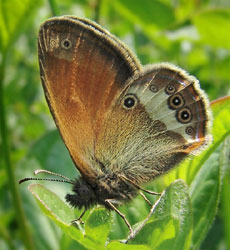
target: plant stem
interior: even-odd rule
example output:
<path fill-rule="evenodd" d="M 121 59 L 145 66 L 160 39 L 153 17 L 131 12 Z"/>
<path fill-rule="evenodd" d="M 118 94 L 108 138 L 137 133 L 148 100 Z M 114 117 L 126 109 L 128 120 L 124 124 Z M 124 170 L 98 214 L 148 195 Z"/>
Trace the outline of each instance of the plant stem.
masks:
<path fill-rule="evenodd" d="M 34 249 L 34 245 L 32 239 L 28 226 L 22 205 L 22 204 L 18 190 L 18 184 L 15 175 L 13 166 L 11 161 L 10 152 L 9 140 L 7 130 L 7 125 L 6 112 L 4 98 L 4 83 L 6 64 L 6 53 L 2 53 L 2 63 L 0 66 L 0 133 L 2 140 L 2 151 L 3 159 L 5 163 L 5 170 L 8 178 L 8 182 L 9 188 L 11 193 L 18 225 L 21 230 L 21 235 L 25 245 L 26 249 L 30 250 Z"/>
<path fill-rule="evenodd" d="M 60 11 L 57 4 L 55 0 L 48 0 L 50 6 L 51 12 L 52 10 L 52 15 L 55 16 L 59 16 L 60 15 Z"/>
<path fill-rule="evenodd" d="M 7 230 L 1 223 L 0 221 L 0 237 L 4 240 L 5 240 L 8 245 L 9 249 L 12 250 L 16 250 L 16 248 L 15 248 L 13 243 L 13 239 L 10 234 Z"/>
<path fill-rule="evenodd" d="M 99 23 L 100 21 L 100 12 L 101 4 L 101 0 L 97 0 L 96 3 L 95 9 L 95 13 L 94 18 L 95 22 Z"/>

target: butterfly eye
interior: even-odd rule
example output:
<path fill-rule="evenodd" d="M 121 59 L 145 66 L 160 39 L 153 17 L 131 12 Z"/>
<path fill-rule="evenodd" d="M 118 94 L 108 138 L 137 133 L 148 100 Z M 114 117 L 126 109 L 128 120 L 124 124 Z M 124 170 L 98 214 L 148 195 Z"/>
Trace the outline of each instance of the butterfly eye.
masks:
<path fill-rule="evenodd" d="M 69 39 L 65 39 L 61 42 L 61 46 L 62 48 L 67 50 L 71 48 L 72 46 L 72 44 L 70 40 Z"/>
<path fill-rule="evenodd" d="M 185 103 L 183 97 L 179 94 L 178 94 L 171 96 L 169 99 L 168 104 L 171 109 L 176 109 L 181 108 L 184 104 Z"/>
<path fill-rule="evenodd" d="M 192 119 L 192 114 L 189 108 L 183 108 L 177 112 L 176 116 L 179 122 L 184 123 L 189 123 Z"/>
<path fill-rule="evenodd" d="M 137 99 L 135 95 L 127 95 L 123 100 L 123 107 L 126 109 L 132 109 L 136 106 L 137 102 Z"/>

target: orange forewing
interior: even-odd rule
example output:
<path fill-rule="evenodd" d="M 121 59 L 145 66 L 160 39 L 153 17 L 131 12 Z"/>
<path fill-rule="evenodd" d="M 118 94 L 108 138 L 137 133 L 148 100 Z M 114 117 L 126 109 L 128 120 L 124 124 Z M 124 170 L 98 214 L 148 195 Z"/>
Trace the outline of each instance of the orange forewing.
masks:
<path fill-rule="evenodd" d="M 86 22 L 68 16 L 54 19 L 43 24 L 40 29 L 38 43 L 40 69 L 40 73 L 46 97 L 52 114 L 61 134 L 74 162 L 82 174 L 90 179 L 94 179 L 97 175 L 96 170 L 93 170 L 91 160 L 94 154 L 94 147 L 96 138 L 101 128 L 101 125 L 116 97 L 125 86 L 126 80 L 140 70 L 140 65 L 136 58 L 114 37 L 102 30 L 99 26 L 92 22 Z M 70 44 L 70 48 L 66 50 L 63 44 L 66 39 Z"/>

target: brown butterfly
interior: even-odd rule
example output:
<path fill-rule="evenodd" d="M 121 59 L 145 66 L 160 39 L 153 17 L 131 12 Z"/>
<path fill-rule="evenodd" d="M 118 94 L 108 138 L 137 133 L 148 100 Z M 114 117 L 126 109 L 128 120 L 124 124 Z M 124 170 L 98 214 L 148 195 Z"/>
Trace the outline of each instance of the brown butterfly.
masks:
<path fill-rule="evenodd" d="M 168 63 L 163 63 L 154 65 L 142 66 L 138 60 L 126 46 L 114 36 L 94 22 L 72 16 L 63 16 L 49 19 L 40 28 L 38 40 L 38 48 L 41 80 L 49 107 L 59 131 L 76 167 L 81 172 L 81 177 L 73 181 L 69 181 L 73 186 L 73 194 L 66 194 L 66 200 L 74 207 L 87 209 L 94 205 L 99 204 L 116 211 L 124 219 L 132 234 L 132 227 L 116 206 L 129 201 L 135 197 L 142 188 L 140 186 L 167 172 L 183 160 L 186 156 L 199 152 L 210 142 L 211 138 L 209 131 L 211 117 L 208 100 L 205 93 L 201 90 L 197 79 L 178 67 Z"/>

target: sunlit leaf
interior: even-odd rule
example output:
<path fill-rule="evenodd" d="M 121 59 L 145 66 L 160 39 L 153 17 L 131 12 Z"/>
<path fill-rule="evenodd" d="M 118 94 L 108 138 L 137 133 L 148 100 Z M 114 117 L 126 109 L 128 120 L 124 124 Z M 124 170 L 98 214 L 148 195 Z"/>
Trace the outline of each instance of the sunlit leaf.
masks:
<path fill-rule="evenodd" d="M 192 217 L 190 201 L 188 193 L 187 188 L 183 181 L 177 180 L 168 187 L 165 192 L 160 199 L 155 209 L 152 213 L 151 217 L 146 223 L 140 232 L 133 241 L 134 243 L 143 244 L 147 244 L 151 246 L 151 249 L 168 249 L 168 248 L 177 250 L 178 249 L 189 249 L 192 233 Z M 140 222 L 137 228 L 142 224 Z"/>

